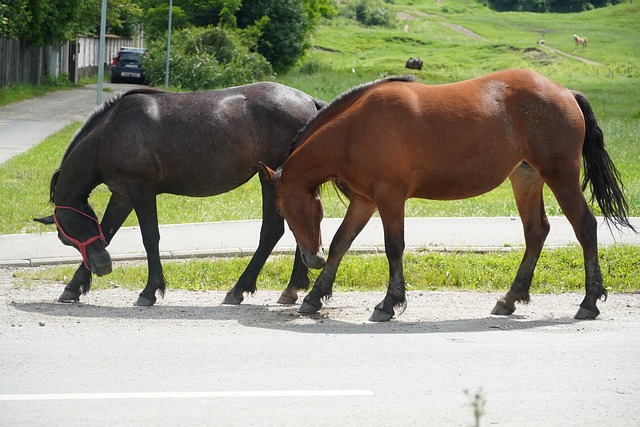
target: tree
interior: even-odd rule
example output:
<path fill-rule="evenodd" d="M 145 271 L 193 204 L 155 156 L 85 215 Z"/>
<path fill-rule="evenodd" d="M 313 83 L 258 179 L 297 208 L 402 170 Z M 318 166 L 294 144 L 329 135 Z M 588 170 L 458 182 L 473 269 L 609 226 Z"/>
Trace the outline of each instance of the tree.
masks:
<path fill-rule="evenodd" d="M 132 37 L 138 26 L 142 23 L 143 11 L 139 5 L 129 0 L 107 0 L 106 32 L 112 34 L 127 38 Z M 79 16 L 75 23 L 74 30 L 77 34 L 92 35 L 98 35 L 100 30 L 101 10 L 101 6 L 102 0 L 81 0 L 81 4 Z"/>
<path fill-rule="evenodd" d="M 33 46 L 56 43 L 71 40 L 78 34 L 91 35 L 98 35 L 100 28 L 101 0 L 4 0 L 0 5 L 0 35 L 12 38 L 24 39 Z M 125 37 L 131 37 L 142 18 L 142 9 L 135 3 L 129 0 L 107 0 L 107 32 Z"/>
<path fill-rule="evenodd" d="M 257 0 L 253 1 L 245 1 L 236 15 L 238 19 L 238 25 L 242 28 L 261 22 L 262 34 L 258 41 L 258 50 L 272 65 L 276 72 L 281 72 L 291 68 L 304 53 L 308 45 L 308 36 L 312 27 L 303 3 L 295 0 Z"/>
<path fill-rule="evenodd" d="M 239 28 L 256 39 L 256 45 L 252 48 L 269 60 L 275 70 L 282 72 L 294 65 L 309 46 L 309 38 L 312 31 L 319 22 L 322 16 L 330 16 L 337 13 L 332 0 L 173 0 L 172 29 L 177 30 L 195 27 L 217 26 L 229 29 Z M 144 12 L 145 39 L 150 42 L 163 36 L 167 28 L 168 6 L 167 0 L 138 0 L 137 3 Z"/>
<path fill-rule="evenodd" d="M 0 36 L 17 39 L 25 32 L 30 18 L 30 14 L 27 8 L 26 0 L 4 0 L 0 5 Z"/>
<path fill-rule="evenodd" d="M 193 27 L 176 31 L 172 37 L 170 64 L 171 73 L 170 75 L 171 85 L 187 90 L 203 90 L 244 84 L 263 79 L 271 75 L 273 71 L 266 59 L 256 52 L 250 50 L 256 44 L 250 33 L 236 29 L 208 26 L 210 27 Z M 149 45 L 149 56 L 145 59 L 143 64 L 147 72 L 147 79 L 151 84 L 160 85 L 164 82 L 166 39 L 157 39 Z"/>
<path fill-rule="evenodd" d="M 26 9 L 29 13 L 28 20 L 25 24 L 25 28 L 17 36 L 24 39 L 32 46 L 39 46 L 56 43 L 68 40 L 73 37 L 73 33 L 72 29 L 80 11 L 81 4 L 80 0 L 26 0 Z"/>

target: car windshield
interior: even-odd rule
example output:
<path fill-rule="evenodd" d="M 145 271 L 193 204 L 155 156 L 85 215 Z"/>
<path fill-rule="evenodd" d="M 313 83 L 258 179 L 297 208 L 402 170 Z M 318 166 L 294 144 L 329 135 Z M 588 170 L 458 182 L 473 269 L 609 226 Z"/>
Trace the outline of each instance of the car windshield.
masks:
<path fill-rule="evenodd" d="M 119 57 L 119 61 L 124 62 L 134 62 L 139 63 L 141 59 L 141 55 L 139 53 L 131 52 L 122 52 Z"/>

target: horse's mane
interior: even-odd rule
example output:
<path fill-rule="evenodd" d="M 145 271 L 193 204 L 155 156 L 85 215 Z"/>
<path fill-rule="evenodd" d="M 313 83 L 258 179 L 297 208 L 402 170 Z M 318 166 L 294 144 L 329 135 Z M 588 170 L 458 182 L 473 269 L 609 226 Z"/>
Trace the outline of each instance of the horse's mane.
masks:
<path fill-rule="evenodd" d="M 311 129 L 319 120 L 326 115 L 328 110 L 333 110 L 342 104 L 348 101 L 352 98 L 361 94 L 367 90 L 378 85 L 390 82 L 415 82 L 415 76 L 411 75 L 404 75 L 402 76 L 393 76 L 369 82 L 356 86 L 340 95 L 319 111 L 318 114 L 308 121 L 303 128 L 300 129 L 290 146 L 289 155 L 291 155 L 298 147 L 300 143 Z"/>
<path fill-rule="evenodd" d="M 370 88 L 389 82 L 415 82 L 415 76 L 411 75 L 405 75 L 403 76 L 393 76 L 358 85 L 340 95 L 329 104 L 324 106 L 313 118 L 308 121 L 302 129 L 300 129 L 290 146 L 289 156 L 296 150 L 307 134 L 313 130 L 315 124 L 326 115 L 328 110 L 333 110 L 340 108 L 354 97 L 358 96 Z M 334 179 L 330 181 L 341 201 L 340 193 L 351 199 L 353 192 L 346 182 L 340 179 Z M 319 187 L 317 191 L 321 192 L 327 183 Z M 276 173 L 282 173 L 280 167 Z"/>
<path fill-rule="evenodd" d="M 132 89 L 126 92 L 118 92 L 112 97 L 105 101 L 92 112 L 86 119 L 81 127 L 76 133 L 72 139 L 63 156 L 60 165 L 54 173 L 50 183 L 50 202 L 53 202 L 55 191 L 55 186 L 57 182 L 60 171 L 65 161 L 74 149 L 95 126 L 99 123 L 115 104 L 126 96 L 137 94 L 147 94 L 160 93 L 163 91 L 149 88 Z"/>

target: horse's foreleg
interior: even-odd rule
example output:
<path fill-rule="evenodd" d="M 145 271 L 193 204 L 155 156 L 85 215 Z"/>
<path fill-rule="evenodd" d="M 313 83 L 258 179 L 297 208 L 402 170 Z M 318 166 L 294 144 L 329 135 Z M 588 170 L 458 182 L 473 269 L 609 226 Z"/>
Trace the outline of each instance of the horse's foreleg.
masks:
<path fill-rule="evenodd" d="M 322 300 L 330 298 L 332 294 L 332 289 L 338 267 L 344 255 L 350 247 L 353 241 L 365 226 L 375 211 L 376 207 L 374 203 L 369 200 L 357 195 L 353 195 L 344 219 L 337 231 L 331 243 L 327 261 L 320 274 L 314 283 L 313 287 L 309 294 L 305 297 L 303 302 L 298 311 L 304 314 L 311 314 L 317 312 L 323 305 Z"/>
<path fill-rule="evenodd" d="M 91 285 L 92 273 L 86 267 L 83 261 L 76 270 L 72 279 L 65 287 L 62 294 L 58 297 L 58 301 L 68 303 L 79 302 L 80 295 L 86 294 L 89 290 Z"/>
<path fill-rule="evenodd" d="M 298 290 L 304 290 L 308 289 L 310 281 L 309 280 L 309 270 L 302 260 L 300 249 L 296 247 L 292 272 L 287 288 L 282 292 L 277 302 L 280 304 L 294 304 L 298 298 Z"/>
<path fill-rule="evenodd" d="M 160 237 L 158 224 L 156 200 L 155 194 L 147 192 L 134 198 L 134 208 L 138 218 L 144 246 L 147 254 L 148 272 L 148 279 L 144 290 L 140 293 L 135 305 L 140 306 L 152 306 L 156 301 L 156 291 L 159 290 L 161 296 L 164 296 L 166 286 L 159 252 L 159 245 Z"/>
<path fill-rule="evenodd" d="M 380 206 L 379 211 L 383 223 L 384 229 L 385 250 L 389 266 L 389 278 L 388 289 L 384 299 L 375 307 L 374 311 L 369 320 L 375 322 L 390 321 L 395 315 L 395 308 L 399 308 L 399 315 L 406 309 L 406 302 L 405 281 L 403 273 L 403 253 L 405 245 L 404 238 L 404 203 L 398 205 Z"/>
<path fill-rule="evenodd" d="M 528 303 L 530 299 L 530 288 L 536 266 L 545 241 L 550 229 L 544 206 L 544 201 L 542 192 L 544 183 L 537 171 L 527 164 L 523 164 L 512 173 L 510 179 L 516 202 L 523 226 L 525 242 L 525 252 L 514 280 L 507 294 L 497 302 L 491 313 L 495 315 L 511 315 L 516 309 L 515 302 Z"/>
<path fill-rule="evenodd" d="M 128 198 L 112 193 L 101 224 L 107 245 L 124 222 L 132 210 L 132 206 Z M 64 291 L 57 300 L 61 302 L 78 302 L 81 294 L 85 294 L 90 290 L 92 274 L 90 270 L 85 267 L 84 263 L 81 263 L 70 282 L 66 285 Z"/>

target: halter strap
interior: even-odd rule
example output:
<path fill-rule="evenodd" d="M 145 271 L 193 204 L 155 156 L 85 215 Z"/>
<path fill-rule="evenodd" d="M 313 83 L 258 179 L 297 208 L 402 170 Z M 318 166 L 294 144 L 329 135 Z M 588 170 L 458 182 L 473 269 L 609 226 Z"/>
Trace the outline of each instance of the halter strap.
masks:
<path fill-rule="evenodd" d="M 68 240 L 73 244 L 77 245 L 83 259 L 85 267 L 90 271 L 91 271 L 90 263 L 89 262 L 86 251 L 87 246 L 100 239 L 106 247 L 106 240 L 103 234 L 102 228 L 98 219 L 79 210 L 68 206 L 55 206 L 54 211 L 53 218 L 59 232 Z M 67 209 L 78 213 L 94 221 L 97 225 L 99 234 L 88 239 L 82 242 L 72 237 L 66 233 L 59 223 L 56 213 L 56 209 Z"/>

